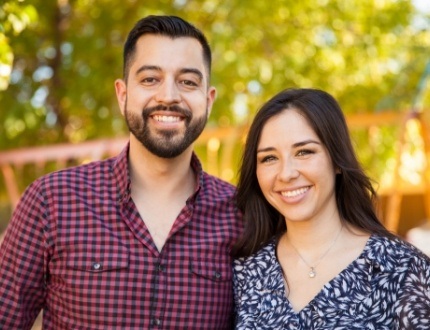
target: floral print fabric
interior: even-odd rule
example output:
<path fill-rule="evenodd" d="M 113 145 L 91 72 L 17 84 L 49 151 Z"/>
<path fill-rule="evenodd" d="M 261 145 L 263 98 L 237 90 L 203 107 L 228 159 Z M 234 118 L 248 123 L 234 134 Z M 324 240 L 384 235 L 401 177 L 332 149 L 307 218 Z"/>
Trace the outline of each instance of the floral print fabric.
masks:
<path fill-rule="evenodd" d="M 361 255 L 345 269 L 329 282 L 322 289 L 307 306 L 297 313 L 293 310 L 286 297 L 283 277 L 281 267 L 276 258 L 276 243 L 274 239 L 257 253 L 249 257 L 235 260 L 234 267 L 234 283 L 236 311 L 236 329 L 281 329 L 312 330 L 316 329 L 357 330 L 371 329 L 380 330 L 408 329 L 430 329 L 430 259 L 411 245 L 398 239 L 393 239 L 372 235 L 369 239 Z"/>

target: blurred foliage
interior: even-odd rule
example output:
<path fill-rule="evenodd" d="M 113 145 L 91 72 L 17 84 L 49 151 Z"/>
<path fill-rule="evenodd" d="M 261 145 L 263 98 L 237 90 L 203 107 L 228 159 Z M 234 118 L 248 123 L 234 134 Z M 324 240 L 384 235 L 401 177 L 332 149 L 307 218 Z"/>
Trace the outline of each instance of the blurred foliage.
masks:
<path fill-rule="evenodd" d="M 29 24 L 37 19 L 37 13 L 34 7 L 30 5 L 21 5 L 15 1 L 5 2 L 0 8 L 0 90 L 4 90 L 7 88 L 13 63 L 13 52 L 10 46 L 6 35 L 16 36 L 26 28 Z"/>
<path fill-rule="evenodd" d="M 346 114 L 392 110 L 407 111 L 417 93 L 417 87 L 429 60 L 430 32 L 430 19 L 428 14 L 418 13 L 409 0 L 285 0 L 271 1 L 249 0 L 121 0 L 3 0 L 0 10 L 0 91 L 0 149 L 4 149 L 69 141 L 76 142 L 103 137 L 112 137 L 126 134 L 126 127 L 119 113 L 114 91 L 114 80 L 122 75 L 122 46 L 128 32 L 138 19 L 149 14 L 173 14 L 187 19 L 205 32 L 213 48 L 213 60 L 212 84 L 218 88 L 218 97 L 208 125 L 221 127 L 246 123 L 264 101 L 280 90 L 289 87 L 312 87 L 321 88 L 333 94 L 340 102 Z M 370 144 L 368 132 L 354 132 L 354 138 L 358 153 L 366 167 L 377 177 L 383 172 L 387 161 L 393 157 L 398 128 L 380 128 Z M 421 105 L 430 105 L 430 96 L 428 92 L 422 95 Z M 11 78 L 7 85 L 5 77 Z"/>

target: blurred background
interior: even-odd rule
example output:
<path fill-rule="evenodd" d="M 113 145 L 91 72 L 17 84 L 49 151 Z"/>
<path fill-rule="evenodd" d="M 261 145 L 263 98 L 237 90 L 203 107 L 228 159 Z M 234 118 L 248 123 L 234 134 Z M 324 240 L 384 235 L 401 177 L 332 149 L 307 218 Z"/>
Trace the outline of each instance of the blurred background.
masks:
<path fill-rule="evenodd" d="M 218 88 L 218 97 L 205 132 L 196 145 L 196 149 L 207 171 L 233 183 L 237 181 L 237 167 L 248 125 L 262 103 L 282 89 L 290 87 L 312 87 L 326 90 L 338 99 L 346 115 L 357 153 L 366 171 L 373 179 L 381 198 L 378 210 L 389 228 L 404 236 L 414 227 L 426 230 L 430 216 L 429 133 L 426 128 L 430 119 L 430 0 L 281 0 L 277 1 L 237 0 L 0 0 L 0 233 L 4 230 L 19 196 L 30 182 L 47 172 L 116 154 L 126 143 L 127 129 L 117 105 L 114 89 L 114 80 L 122 76 L 122 47 L 128 32 L 137 20 L 149 14 L 169 14 L 181 16 L 205 32 L 213 49 L 212 84 Z"/>

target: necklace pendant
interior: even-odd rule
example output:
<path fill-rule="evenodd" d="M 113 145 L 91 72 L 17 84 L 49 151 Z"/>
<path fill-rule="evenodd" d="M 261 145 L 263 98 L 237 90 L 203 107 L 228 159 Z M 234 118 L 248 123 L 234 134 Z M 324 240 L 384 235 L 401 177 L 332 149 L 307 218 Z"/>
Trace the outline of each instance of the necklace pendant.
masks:
<path fill-rule="evenodd" d="M 314 267 L 311 267 L 311 269 L 308 274 L 310 278 L 314 278 L 316 275 L 316 273 Z"/>

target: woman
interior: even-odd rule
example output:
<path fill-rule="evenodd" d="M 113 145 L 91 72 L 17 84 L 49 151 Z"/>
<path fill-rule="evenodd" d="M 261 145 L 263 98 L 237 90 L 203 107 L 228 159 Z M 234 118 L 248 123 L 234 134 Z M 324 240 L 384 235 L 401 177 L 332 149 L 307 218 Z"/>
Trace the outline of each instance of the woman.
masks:
<path fill-rule="evenodd" d="M 244 214 L 245 230 L 235 249 L 234 281 L 236 310 L 236 329 L 430 329 L 430 260 L 418 250 L 386 230 L 375 214 L 374 203 L 376 196 L 370 181 L 357 161 L 343 114 L 336 100 L 325 92 L 313 89 L 289 89 L 277 94 L 260 109 L 251 126 L 245 147 L 237 190 L 237 203 Z"/>

